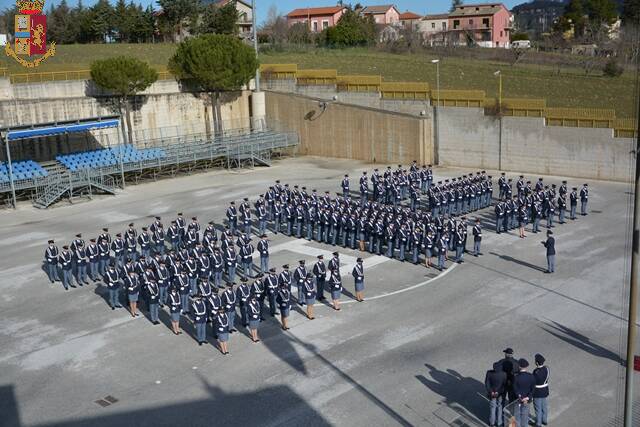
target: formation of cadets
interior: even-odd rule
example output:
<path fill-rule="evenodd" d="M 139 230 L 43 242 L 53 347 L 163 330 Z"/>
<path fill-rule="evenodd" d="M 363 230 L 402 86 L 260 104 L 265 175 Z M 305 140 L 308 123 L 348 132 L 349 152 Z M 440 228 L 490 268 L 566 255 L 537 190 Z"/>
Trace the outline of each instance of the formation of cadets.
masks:
<path fill-rule="evenodd" d="M 74 286 L 73 280 L 80 286 L 101 280 L 108 289 L 108 301 L 113 311 L 121 307 L 121 293 L 125 294 L 131 316 L 139 316 L 138 301 L 146 302 L 151 322 L 158 326 L 160 309 L 167 307 L 174 335 L 181 335 L 180 321 L 182 316 L 189 316 L 194 325 L 196 338 L 200 345 L 206 342 L 207 323 L 211 324 L 221 352 L 228 355 L 228 336 L 236 331 L 236 309 L 240 312 L 240 321 L 249 331 L 254 342 L 259 342 L 258 327 L 266 312 L 273 316 L 280 312 L 282 330 L 289 330 L 288 321 L 292 302 L 307 307 L 307 318 L 314 319 L 314 302 L 325 300 L 325 291 L 329 294 L 333 309 L 339 312 L 342 289 L 339 254 L 335 251 L 327 266 L 321 254 L 311 268 L 307 268 L 303 259 L 292 273 L 287 265 L 283 265 L 280 273 L 269 265 L 269 241 L 264 233 L 255 247 L 250 236 L 250 227 L 239 231 L 232 220 L 220 234 L 211 220 L 203 231 L 195 216 L 188 225 L 181 212 L 166 230 L 158 216 L 152 224 L 138 232 L 132 222 L 124 233 L 117 233 L 113 239 L 107 227 L 97 238 L 91 238 L 87 245 L 80 234 L 60 251 L 53 240 L 49 240 L 44 259 L 49 280 L 53 283 L 60 280 L 66 290 Z M 357 301 L 363 301 L 364 279 L 363 259 L 359 258 L 353 272 Z M 250 209 L 246 198 L 237 210 L 241 214 Z M 298 290 L 297 300 L 292 297 L 292 286 L 295 282 Z M 260 266 L 254 265 L 253 261 L 256 250 L 260 259 Z M 255 207 L 258 213 L 264 207 L 259 200 Z M 242 272 L 235 273 L 239 266 Z"/>
<path fill-rule="evenodd" d="M 415 161 L 408 170 L 400 166 L 394 171 L 389 166 L 381 176 L 376 168 L 370 178 L 365 170 L 362 175 L 359 184 L 360 198 L 352 197 L 348 174 L 341 182 L 342 193 L 333 199 L 328 191 L 321 195 L 314 189 L 308 192 L 306 187 L 284 185 L 277 181 L 259 199 L 265 201 L 265 211 L 258 211 L 258 221 L 263 228 L 270 227 L 275 233 L 283 232 L 287 235 L 360 250 L 418 264 L 423 263 L 427 268 L 434 267 L 433 260 L 437 259 L 437 269 L 444 270 L 449 251 L 455 253 L 454 261 L 462 264 L 469 232 L 473 237 L 473 256 L 481 255 L 482 228 L 479 220 L 469 221 L 466 215 L 490 205 L 492 192 L 491 177 L 481 172 L 434 183 L 431 166 L 419 168 Z M 227 214 L 231 222 L 238 221 L 235 212 L 228 210 Z M 428 202 L 420 202 L 424 194 Z M 412 199 L 409 204 L 405 203 L 406 198 Z"/>
<path fill-rule="evenodd" d="M 552 228 L 556 215 L 559 224 L 564 224 L 568 213 L 568 218 L 574 221 L 577 217 L 578 202 L 580 202 L 580 215 L 587 215 L 587 207 L 589 195 L 588 184 L 584 184 L 580 191 L 574 186 L 570 193 L 567 186 L 567 181 L 563 181 L 559 188 L 554 183 L 550 186 L 544 183 L 543 178 L 539 178 L 534 186 L 521 175 L 515 185 L 515 193 L 513 186 L 512 179 L 507 179 L 503 172 L 498 181 L 499 193 L 499 200 L 495 206 L 496 232 L 499 233 L 518 228 L 521 239 L 525 237 L 525 228 L 528 224 L 532 224 L 531 232 L 536 233 L 540 232 L 540 224 L 542 220 L 546 220 L 546 228 Z"/>
<path fill-rule="evenodd" d="M 540 427 L 548 423 L 548 406 L 550 370 L 545 364 L 546 360 L 541 354 L 536 354 L 534 358 L 536 367 L 532 372 L 528 372 L 529 363 L 525 358 L 515 359 L 513 349 L 507 347 L 504 351 L 504 358 L 494 363 L 491 369 L 485 375 L 485 387 L 489 404 L 489 426 L 505 426 L 510 425 L 508 419 L 510 413 L 515 419 L 516 427 L 529 427 L 530 405 L 533 404 L 535 411 L 535 426 Z"/>

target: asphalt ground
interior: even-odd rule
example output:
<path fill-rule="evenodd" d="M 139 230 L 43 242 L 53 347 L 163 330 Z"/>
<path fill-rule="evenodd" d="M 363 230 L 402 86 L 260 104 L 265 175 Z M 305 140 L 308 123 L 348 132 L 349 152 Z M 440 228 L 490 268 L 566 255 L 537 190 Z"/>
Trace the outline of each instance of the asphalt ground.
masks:
<path fill-rule="evenodd" d="M 124 310 L 112 311 L 106 302 L 106 291 L 100 283 L 64 291 L 60 283 L 51 286 L 41 268 L 46 241 L 53 237 L 60 245 L 81 231 L 87 240 L 106 225 L 115 233 L 134 221 L 138 228 L 160 214 L 166 224 L 181 210 L 187 218 L 197 215 L 201 223 L 222 220 L 228 202 L 248 196 L 253 199 L 275 180 L 335 192 L 345 171 L 356 177 L 375 166 L 355 161 L 309 158 L 280 160 L 273 167 L 236 171 L 214 171 L 128 187 L 120 194 L 40 211 L 26 205 L 0 213 L 0 412 L 0 426 L 171 426 L 250 425 L 441 426 L 486 425 L 488 410 L 482 396 L 485 372 L 507 346 L 532 363 L 534 353 L 543 353 L 551 370 L 550 426 L 620 426 L 626 333 L 626 300 L 629 265 L 629 185 L 591 181 L 590 215 L 554 228 L 558 250 L 556 274 L 542 274 L 546 264 L 542 233 L 521 239 L 515 233 L 493 234 L 493 208 L 477 213 L 485 226 L 482 257 L 469 257 L 443 272 L 341 248 L 345 289 L 340 313 L 323 304 L 316 305 L 316 320 L 308 321 L 299 309 L 293 309 L 288 333 L 281 330 L 276 319 L 269 317 L 260 326 L 261 343 L 252 343 L 245 328 L 230 337 L 228 357 L 219 353 L 208 329 L 209 344 L 201 347 L 195 342 L 193 326 L 182 320 L 185 335 L 172 335 L 167 312 L 161 313 L 161 325 L 153 326 L 145 315 L 134 319 Z M 335 247 L 271 234 L 271 265 L 296 264 L 300 258 L 312 263 L 318 253 L 331 254 Z M 365 258 L 366 302 L 354 302 L 350 265 L 361 255 Z M 435 169 L 436 179 L 460 175 L 470 170 Z M 563 177 L 545 177 L 545 181 L 560 183 Z M 569 178 L 569 185 L 581 185 L 583 181 Z"/>

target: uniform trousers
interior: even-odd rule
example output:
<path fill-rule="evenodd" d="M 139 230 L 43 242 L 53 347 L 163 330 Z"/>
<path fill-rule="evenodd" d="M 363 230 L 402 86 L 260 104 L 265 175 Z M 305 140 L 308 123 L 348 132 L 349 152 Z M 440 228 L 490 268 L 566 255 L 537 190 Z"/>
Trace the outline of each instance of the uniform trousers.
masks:
<path fill-rule="evenodd" d="M 206 340 L 206 322 L 204 321 L 198 321 L 195 323 L 196 333 L 196 337 L 198 342 L 205 342 Z"/>
<path fill-rule="evenodd" d="M 110 288 L 108 289 L 109 293 L 109 301 L 110 305 L 112 308 L 119 307 L 121 306 L 119 300 L 120 292 L 120 288 L 118 287 L 116 288 Z"/>
<path fill-rule="evenodd" d="M 269 257 L 267 256 L 261 256 L 260 259 L 260 270 L 262 274 L 266 273 L 269 269 Z"/>
<path fill-rule="evenodd" d="M 187 293 L 181 293 L 180 296 L 181 299 L 182 313 L 185 314 L 189 312 L 188 306 L 189 308 L 189 294 Z"/>
<path fill-rule="evenodd" d="M 76 271 L 76 280 L 79 284 L 86 283 L 87 281 L 87 268 L 86 264 L 77 264 Z"/>
<path fill-rule="evenodd" d="M 159 318 L 159 307 L 158 300 L 153 300 L 155 301 L 150 301 L 149 306 L 150 317 L 152 322 L 157 322 Z"/>
<path fill-rule="evenodd" d="M 529 403 L 517 403 L 514 408 L 514 414 L 516 422 L 516 427 L 527 427 L 529 423 Z"/>
<path fill-rule="evenodd" d="M 474 240 L 473 252 L 476 256 L 480 254 L 481 241 L 476 241 Z"/>
<path fill-rule="evenodd" d="M 574 220 L 575 218 L 576 220 L 576 212 L 577 206 L 572 204 L 570 207 L 570 219 Z"/>
<path fill-rule="evenodd" d="M 72 277 L 72 271 L 69 269 L 63 269 L 62 272 L 62 280 L 64 288 L 67 289 L 71 285 Z"/>
<path fill-rule="evenodd" d="M 317 299 L 319 300 L 323 300 L 324 298 L 324 287 L 325 279 L 322 277 L 316 277 L 316 281 Z"/>
<path fill-rule="evenodd" d="M 58 274 L 57 271 L 57 264 L 49 263 L 47 261 L 46 266 L 46 270 L 50 281 L 53 282 L 59 280 Z"/>
<path fill-rule="evenodd" d="M 167 290 L 167 286 L 160 285 L 158 288 L 159 290 L 159 302 L 164 305 L 166 304 L 168 296 Z"/>
<path fill-rule="evenodd" d="M 492 398 L 490 401 L 490 405 L 489 426 L 503 426 L 503 396 L 499 396 L 496 398 Z"/>
<path fill-rule="evenodd" d="M 555 255 L 547 255 L 548 271 L 552 273 L 555 271 Z"/>
<path fill-rule="evenodd" d="M 540 427 L 547 424 L 548 412 L 547 398 L 533 398 L 534 407 L 536 415 L 536 427 Z"/>

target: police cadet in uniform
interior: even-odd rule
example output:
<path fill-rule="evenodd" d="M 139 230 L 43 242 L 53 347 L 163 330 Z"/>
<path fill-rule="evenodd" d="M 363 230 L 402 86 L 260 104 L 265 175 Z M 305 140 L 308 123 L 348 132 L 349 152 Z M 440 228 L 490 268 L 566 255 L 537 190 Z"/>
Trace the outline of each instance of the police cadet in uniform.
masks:
<path fill-rule="evenodd" d="M 99 257 L 100 259 L 99 250 L 95 238 L 91 238 L 89 244 L 86 249 L 86 253 L 88 258 L 89 276 L 94 283 L 98 281 L 99 263 Z"/>
<path fill-rule="evenodd" d="M 224 256 L 225 264 L 227 272 L 227 282 L 234 282 L 235 278 L 237 263 L 237 256 L 233 244 L 231 244 L 225 249 Z"/>
<path fill-rule="evenodd" d="M 258 327 L 260 322 L 261 312 L 261 305 L 256 296 L 252 294 L 249 299 L 247 303 L 248 325 L 252 340 L 255 344 L 261 340 L 258 337 Z"/>
<path fill-rule="evenodd" d="M 304 282 L 307 276 L 307 270 L 305 266 L 305 260 L 300 260 L 299 265 L 294 272 L 293 278 L 296 283 L 298 291 L 298 302 L 301 306 L 305 304 L 304 287 Z"/>
<path fill-rule="evenodd" d="M 84 243 L 81 245 L 75 245 L 74 256 L 76 267 L 76 280 L 79 285 L 88 284 L 87 277 L 87 265 L 88 259 Z"/>
<path fill-rule="evenodd" d="M 308 319 L 311 320 L 315 319 L 314 312 L 314 305 L 316 301 L 316 297 L 317 295 L 315 287 L 315 281 L 312 273 L 310 271 L 306 276 L 303 282 L 303 294 L 307 307 L 306 311 Z"/>
<path fill-rule="evenodd" d="M 216 333 L 220 351 L 224 355 L 229 354 L 228 348 L 229 332 L 230 334 L 229 325 L 229 320 L 228 313 L 223 305 L 218 311 L 216 316 L 215 323 Z"/>
<path fill-rule="evenodd" d="M 181 304 L 181 314 L 186 314 L 189 309 L 189 305 L 188 301 L 190 289 L 189 284 L 189 278 L 186 272 L 183 270 L 175 277 L 174 281 L 174 285 L 178 290 L 180 298 Z"/>
<path fill-rule="evenodd" d="M 225 264 L 225 262 L 219 248 L 216 246 L 214 246 L 211 256 L 212 271 L 213 281 L 214 286 L 219 289 L 224 289 L 224 286 L 222 284 L 222 276 Z"/>
<path fill-rule="evenodd" d="M 46 271 L 49 279 L 51 283 L 60 280 L 58 274 L 58 265 L 59 251 L 53 240 L 48 240 L 48 245 L 45 251 L 44 259 L 45 263 Z"/>
<path fill-rule="evenodd" d="M 543 425 L 547 425 L 548 415 L 548 410 L 547 399 L 549 395 L 549 385 L 550 371 L 545 365 L 545 358 L 540 354 L 535 354 L 535 361 L 536 367 L 533 371 L 533 375 L 535 379 L 535 388 L 533 394 L 533 401 L 536 414 L 536 427 L 540 427 Z"/>
<path fill-rule="evenodd" d="M 108 289 L 109 297 L 109 303 L 113 311 L 117 308 L 123 308 L 119 301 L 120 291 L 120 275 L 116 270 L 114 265 L 110 264 L 104 276 L 104 280 L 106 285 Z"/>
<path fill-rule="evenodd" d="M 486 372 L 485 383 L 485 387 L 490 404 L 489 427 L 503 427 L 503 404 L 506 392 L 507 379 L 507 375 L 501 367 L 499 362 L 496 362 L 490 370 Z"/>
<path fill-rule="evenodd" d="M 527 427 L 529 424 L 529 405 L 533 397 L 536 381 L 533 375 L 526 370 L 529 365 L 529 362 L 523 358 L 518 361 L 519 372 L 515 376 L 513 386 L 514 394 L 517 399 L 517 403 L 514 409 L 516 422 L 516 427 Z"/>
<path fill-rule="evenodd" d="M 117 233 L 115 238 L 111 244 L 111 249 L 114 254 L 114 258 L 117 267 L 122 268 L 125 262 L 125 243 L 123 239 L 121 233 Z"/>
<path fill-rule="evenodd" d="M 169 295 L 168 302 L 170 310 L 171 323 L 172 329 L 175 335 L 179 335 L 182 334 L 179 323 L 180 321 L 180 315 L 182 311 L 182 303 L 180 294 L 178 293 L 178 289 L 175 284 L 170 286 L 170 290 Z"/>
<path fill-rule="evenodd" d="M 364 281 L 364 277 L 363 258 L 357 258 L 356 264 L 352 271 L 352 276 L 354 277 L 354 281 L 356 300 L 359 302 L 363 302 L 364 298 L 363 294 L 365 286 Z"/>
<path fill-rule="evenodd" d="M 318 301 L 322 301 L 325 299 L 324 294 L 324 288 L 326 279 L 326 275 L 327 271 L 323 259 L 323 255 L 318 255 L 317 257 L 318 261 L 314 264 L 313 269 L 313 273 L 315 277 L 316 281 L 316 285 L 317 297 Z"/>
<path fill-rule="evenodd" d="M 140 315 L 137 311 L 137 305 L 139 297 L 140 287 L 139 279 L 135 271 L 129 271 L 125 277 L 123 281 L 126 292 L 127 292 L 130 310 L 132 317 L 136 317 Z"/>
<path fill-rule="evenodd" d="M 239 306 L 241 317 L 241 321 L 242 325 L 246 328 L 248 325 L 248 320 L 247 313 L 248 307 L 248 302 L 251 295 L 250 289 L 247 283 L 247 278 L 242 276 L 241 280 L 241 284 L 237 287 L 236 292 L 237 302 Z"/>
<path fill-rule="evenodd" d="M 349 197 L 350 189 L 349 179 L 349 175 L 347 174 L 345 174 L 343 179 L 341 183 L 342 193 L 343 193 L 343 197 Z"/>
<path fill-rule="evenodd" d="M 570 219 L 575 221 L 576 217 L 577 202 L 578 198 L 577 187 L 573 187 L 571 192 L 570 195 Z"/>
<path fill-rule="evenodd" d="M 64 244 L 63 249 L 58 258 L 58 261 L 61 267 L 62 273 L 62 283 L 65 289 L 68 290 L 70 286 L 75 288 L 75 286 L 71 283 L 72 279 L 72 255 L 69 249 L 69 246 L 65 245 Z"/>
<path fill-rule="evenodd" d="M 264 282 L 266 290 L 267 298 L 269 302 L 269 308 L 270 314 L 273 318 L 276 314 L 276 306 L 277 304 L 276 299 L 278 291 L 278 277 L 276 274 L 276 268 L 270 268 L 267 275 L 264 279 Z"/>
<path fill-rule="evenodd" d="M 265 275 L 269 269 L 269 243 L 267 239 L 267 235 L 265 234 L 260 235 L 261 239 L 256 246 L 260 256 L 260 272 Z"/>
<path fill-rule="evenodd" d="M 222 304 L 226 313 L 228 321 L 228 333 L 233 333 L 237 331 L 235 328 L 235 314 L 236 303 L 237 299 L 236 294 L 234 287 L 236 284 L 235 282 L 231 282 L 227 284 L 227 289 L 223 293 L 221 297 Z"/>
<path fill-rule="evenodd" d="M 476 257 L 480 255 L 482 255 L 481 250 L 482 232 L 480 220 L 478 217 L 475 221 L 475 224 L 472 231 L 474 239 L 473 254 Z"/>
<path fill-rule="evenodd" d="M 286 284 L 282 283 L 279 287 L 277 295 L 277 301 L 279 308 L 281 316 L 282 329 L 286 331 L 290 329 L 288 326 L 288 318 L 290 313 L 291 301 L 291 296 L 290 291 Z"/>
<path fill-rule="evenodd" d="M 425 252 L 425 266 L 428 268 L 432 267 L 432 262 L 434 248 L 438 249 L 435 244 L 435 238 L 432 231 L 430 229 L 426 234 L 423 241 L 423 245 Z"/>
<path fill-rule="evenodd" d="M 547 232 L 547 240 L 541 243 L 545 246 L 546 250 L 547 265 L 548 267 L 545 273 L 554 273 L 555 269 L 555 257 L 556 253 L 555 248 L 555 240 L 553 236 L 553 232 L 549 230 Z"/>
<path fill-rule="evenodd" d="M 159 307 L 160 289 L 158 284 L 156 280 L 151 279 L 146 282 L 146 288 L 148 295 L 149 309 L 150 319 L 154 325 L 159 325 Z M 153 275 L 150 268 L 148 269 L 149 275 Z"/>
<path fill-rule="evenodd" d="M 194 321 L 196 332 L 196 339 L 201 347 L 206 341 L 206 332 L 207 312 L 206 303 L 201 294 L 197 294 L 193 302 L 192 306 L 194 314 Z"/>
<path fill-rule="evenodd" d="M 331 271 L 330 281 L 329 283 L 331 292 L 332 304 L 333 308 L 337 311 L 341 310 L 340 305 L 340 296 L 342 292 L 342 286 L 340 273 L 338 268 Z"/>
<path fill-rule="evenodd" d="M 237 223 L 238 213 L 235 206 L 235 201 L 231 201 L 229 206 L 226 212 L 226 214 L 228 222 L 228 226 L 231 233 L 234 234 L 237 227 Z"/>
<path fill-rule="evenodd" d="M 588 189 L 588 185 L 589 184 L 585 183 L 580 191 L 581 211 L 581 215 L 583 216 L 587 215 L 587 206 L 589 193 Z"/>

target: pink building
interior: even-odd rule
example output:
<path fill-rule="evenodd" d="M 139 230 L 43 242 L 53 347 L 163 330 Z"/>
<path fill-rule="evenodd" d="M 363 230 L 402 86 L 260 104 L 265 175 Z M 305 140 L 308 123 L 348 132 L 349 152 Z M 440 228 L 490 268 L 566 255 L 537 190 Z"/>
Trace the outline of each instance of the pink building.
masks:
<path fill-rule="evenodd" d="M 372 16 L 377 24 L 384 25 L 394 25 L 399 23 L 400 19 L 400 14 L 398 10 L 395 5 L 383 5 L 379 6 L 367 6 L 363 8 L 360 12 L 363 17 L 368 15 Z"/>
<path fill-rule="evenodd" d="M 332 7 L 304 8 L 299 8 L 292 11 L 286 15 L 288 27 L 299 23 L 303 23 L 308 25 L 311 32 L 320 32 L 326 28 L 335 26 L 340 18 L 346 10 L 346 7 L 336 6 Z"/>
<path fill-rule="evenodd" d="M 448 21 L 448 31 L 452 32 L 454 44 L 467 45 L 478 45 L 484 47 L 499 47 L 506 48 L 510 47 L 510 32 L 512 28 L 513 16 L 505 6 L 501 3 L 484 3 L 480 4 L 466 4 L 456 7 L 454 11 L 449 14 Z"/>

